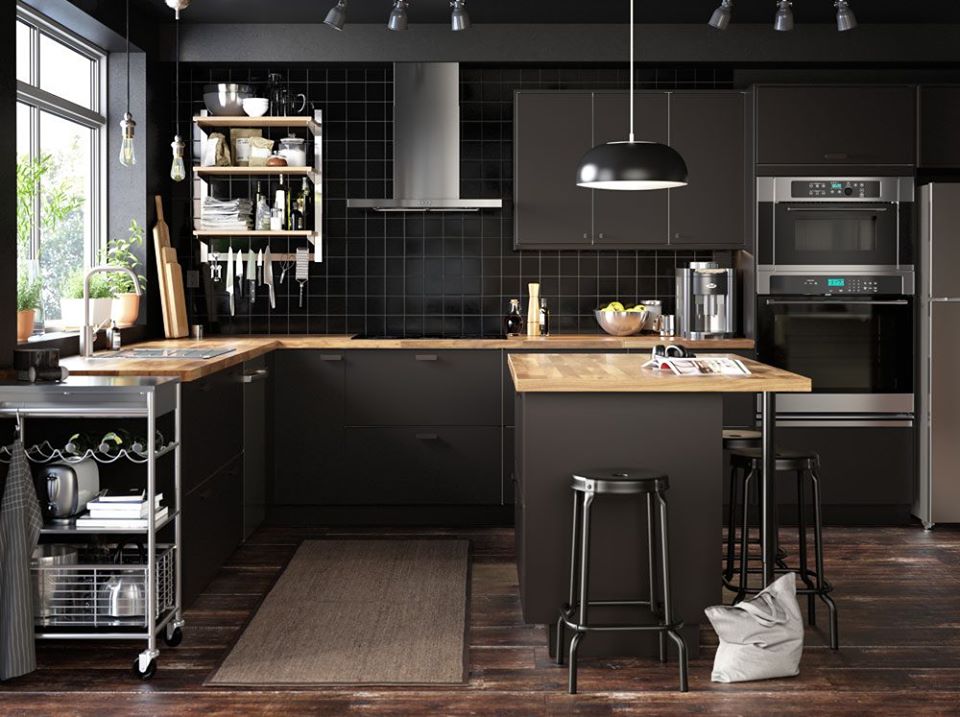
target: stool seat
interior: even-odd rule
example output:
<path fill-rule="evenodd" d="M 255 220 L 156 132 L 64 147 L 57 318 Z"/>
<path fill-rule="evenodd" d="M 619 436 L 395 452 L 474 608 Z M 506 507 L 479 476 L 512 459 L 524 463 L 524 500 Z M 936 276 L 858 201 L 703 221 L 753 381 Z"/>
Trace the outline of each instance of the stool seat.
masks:
<path fill-rule="evenodd" d="M 777 450 L 775 464 L 775 471 L 794 471 L 805 470 L 811 467 L 819 466 L 820 459 L 816 452 L 810 451 Z M 758 464 L 762 461 L 763 455 L 761 448 L 738 448 L 731 451 L 732 460 L 736 464 Z"/>
<path fill-rule="evenodd" d="M 758 430 L 738 428 L 724 429 L 722 433 L 723 443 L 724 450 L 731 450 L 745 448 L 761 448 L 762 433 Z"/>
<path fill-rule="evenodd" d="M 601 494 L 644 494 L 668 491 L 669 485 L 669 480 L 667 475 L 657 471 L 639 468 L 612 468 L 610 469 L 597 469 L 577 472 L 572 475 L 571 487 L 574 491 Z"/>

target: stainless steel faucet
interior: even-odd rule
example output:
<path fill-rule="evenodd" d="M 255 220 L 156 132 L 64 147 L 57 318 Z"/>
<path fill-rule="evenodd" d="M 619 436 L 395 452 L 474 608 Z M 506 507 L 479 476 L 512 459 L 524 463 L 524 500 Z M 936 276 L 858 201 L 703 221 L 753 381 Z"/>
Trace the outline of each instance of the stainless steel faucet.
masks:
<path fill-rule="evenodd" d="M 138 277 L 130 268 L 106 265 L 89 268 L 85 274 L 83 285 L 83 296 L 84 318 L 80 336 L 80 354 L 84 357 L 92 356 L 96 328 L 90 324 L 90 277 L 97 273 L 126 273 L 131 277 L 137 295 L 142 297 L 142 290 Z"/>

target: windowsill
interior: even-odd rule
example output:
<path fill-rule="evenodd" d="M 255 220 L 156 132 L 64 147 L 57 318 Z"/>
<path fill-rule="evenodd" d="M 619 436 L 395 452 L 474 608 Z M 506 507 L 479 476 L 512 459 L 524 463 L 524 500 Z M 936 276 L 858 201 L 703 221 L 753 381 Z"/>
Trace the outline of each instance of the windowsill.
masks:
<path fill-rule="evenodd" d="M 18 344 L 19 346 L 38 347 L 43 344 L 49 342 L 57 342 L 69 339 L 74 337 L 79 338 L 79 330 L 66 330 L 57 328 L 53 328 L 42 334 L 31 335 L 26 342 L 22 342 Z"/>

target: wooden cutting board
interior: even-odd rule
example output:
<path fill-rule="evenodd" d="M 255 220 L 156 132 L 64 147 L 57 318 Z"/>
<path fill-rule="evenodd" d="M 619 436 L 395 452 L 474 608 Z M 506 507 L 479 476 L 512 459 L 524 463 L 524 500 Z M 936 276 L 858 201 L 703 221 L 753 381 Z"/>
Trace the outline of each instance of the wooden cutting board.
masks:
<path fill-rule="evenodd" d="M 162 198 L 157 194 L 155 198 L 157 217 L 157 222 L 153 230 L 158 279 L 158 287 L 160 295 L 165 337 L 170 338 L 175 338 L 171 321 L 171 313 L 167 288 L 167 279 L 166 275 L 164 249 L 170 248 L 169 229 L 164 220 Z"/>
<path fill-rule="evenodd" d="M 181 266 L 175 262 L 166 262 L 164 266 L 166 281 L 166 287 L 170 309 L 172 337 L 177 338 L 186 337 L 189 333 L 189 327 L 186 306 L 184 286 Z"/>

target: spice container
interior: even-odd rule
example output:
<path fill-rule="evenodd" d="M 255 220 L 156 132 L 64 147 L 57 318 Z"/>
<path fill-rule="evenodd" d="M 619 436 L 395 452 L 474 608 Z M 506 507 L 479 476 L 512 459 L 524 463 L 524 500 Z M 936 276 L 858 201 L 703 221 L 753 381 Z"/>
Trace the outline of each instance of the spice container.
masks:
<path fill-rule="evenodd" d="M 295 167 L 303 167 L 307 165 L 306 158 L 305 140 L 291 135 L 279 141 L 279 155 L 286 159 L 288 166 Z"/>

